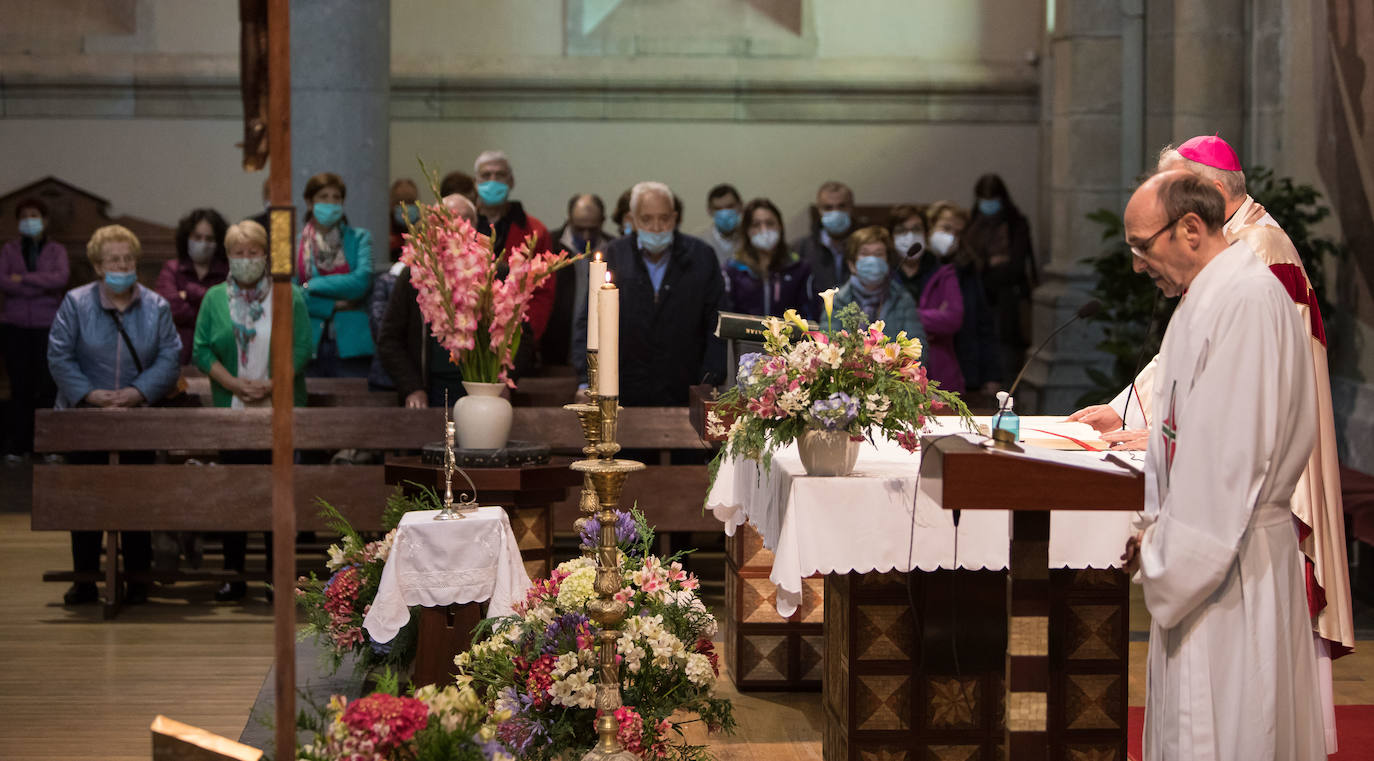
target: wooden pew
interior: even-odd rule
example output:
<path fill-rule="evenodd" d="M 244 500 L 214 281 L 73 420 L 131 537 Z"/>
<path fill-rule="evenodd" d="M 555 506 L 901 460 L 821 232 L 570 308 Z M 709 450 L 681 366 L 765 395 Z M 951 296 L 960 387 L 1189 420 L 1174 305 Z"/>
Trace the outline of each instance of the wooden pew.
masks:
<path fill-rule="evenodd" d="M 196 531 L 264 531 L 271 528 L 270 465 L 120 465 L 120 453 L 153 451 L 268 450 L 271 444 L 270 409 L 141 408 L 115 409 L 41 410 L 36 415 L 36 450 L 45 453 L 109 452 L 108 465 L 38 465 L 33 468 L 33 530 L 92 530 L 108 532 L 107 546 L 111 546 L 118 530 Z M 364 407 L 299 408 L 294 415 L 295 445 L 300 450 L 413 450 L 441 437 L 444 410 Z M 360 531 L 379 531 L 382 509 L 391 490 L 385 483 L 383 465 L 298 465 L 294 466 L 297 521 L 301 530 L 327 530 L 318 513 L 317 497 L 331 503 Z M 718 524 L 701 507 L 706 488 L 706 466 L 650 464 L 648 469 L 629 480 L 622 503 L 627 507 L 638 502 L 661 531 L 719 530 Z M 630 408 L 623 411 L 619 428 L 622 447 L 644 450 L 707 450 L 707 446 L 691 428 L 686 408 Z M 556 453 L 579 456 L 583 441 L 576 416 L 557 407 L 516 407 L 511 438 L 548 442 Z M 555 530 L 568 530 L 578 516 L 575 494 L 555 508 Z M 203 580 L 258 579 L 264 574 L 231 575 L 217 570 L 177 574 L 175 578 Z M 110 590 L 119 590 L 122 576 L 109 562 L 102 577 Z M 68 571 L 44 574 L 45 581 L 97 580 Z M 117 611 L 118 599 L 107 600 L 107 616 Z M 165 577 L 150 571 L 135 580 Z"/>
<path fill-rule="evenodd" d="M 370 390 L 366 378 L 307 378 L 306 385 L 309 407 L 399 407 L 399 400 L 394 392 Z M 187 392 L 200 400 L 202 407 L 213 407 L 209 378 L 199 374 L 186 373 Z"/>

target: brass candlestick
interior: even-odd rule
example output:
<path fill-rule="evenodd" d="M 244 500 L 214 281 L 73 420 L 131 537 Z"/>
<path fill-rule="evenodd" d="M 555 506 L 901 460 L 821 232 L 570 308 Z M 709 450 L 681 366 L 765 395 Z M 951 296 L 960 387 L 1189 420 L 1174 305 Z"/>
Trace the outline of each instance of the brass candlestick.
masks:
<path fill-rule="evenodd" d="M 596 720 L 597 745 L 583 757 L 585 761 L 629 761 L 637 757 L 621 748 L 617 737 L 618 723 L 613 713 L 622 706 L 618 665 L 615 659 L 619 628 L 627 612 L 626 604 L 614 598 L 624 585 L 619 566 L 619 551 L 616 539 L 616 511 L 626 479 L 631 472 L 644 469 L 643 463 L 613 458 L 620 448 L 614 439 L 618 414 L 618 397 L 598 397 L 595 406 L 596 412 L 580 411 L 589 446 L 599 457 L 573 462 L 572 470 L 584 473 L 584 483 L 589 480 L 595 492 L 597 512 L 600 527 L 595 555 L 597 562 L 597 574 L 593 585 L 598 597 L 588 604 L 588 611 L 600 629 L 598 648 L 598 678 L 595 703 L 600 715 Z M 600 424 L 599 436 L 593 432 L 592 417 Z"/>
<path fill-rule="evenodd" d="M 598 458 L 596 447 L 600 440 L 601 426 L 596 392 L 599 366 L 598 351 L 589 349 L 587 355 L 588 385 L 589 403 L 577 403 L 564 405 L 564 409 L 572 411 L 578 415 L 586 444 L 582 450 L 586 460 L 590 461 Z M 580 538 L 591 517 L 596 513 L 597 507 L 596 493 L 589 473 L 584 472 L 582 489 L 579 500 L 579 509 L 582 514 L 575 522 L 574 528 Z M 583 547 L 582 554 L 586 557 L 592 557 L 595 551 L 595 547 Z"/>

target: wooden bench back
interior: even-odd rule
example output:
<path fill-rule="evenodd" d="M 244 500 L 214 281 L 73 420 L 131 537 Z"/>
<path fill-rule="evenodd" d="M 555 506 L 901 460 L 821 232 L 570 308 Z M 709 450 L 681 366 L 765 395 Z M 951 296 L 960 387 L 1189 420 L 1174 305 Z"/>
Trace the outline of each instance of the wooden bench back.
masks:
<path fill-rule="evenodd" d="M 40 410 L 36 414 L 35 450 L 40 452 L 125 451 L 224 449 L 271 449 L 270 409 L 237 410 L 218 408 L 139 408 L 113 409 Z M 299 408 L 294 413 L 295 447 L 299 449 L 417 449 L 428 443 L 442 440 L 444 410 L 436 409 L 370 408 Z M 619 419 L 619 437 L 622 447 L 640 449 L 706 449 L 690 422 L 687 407 L 649 408 L 624 408 Z M 511 437 L 518 440 L 546 442 L 557 452 L 579 453 L 584 442 L 577 416 L 558 407 L 515 408 Z"/>

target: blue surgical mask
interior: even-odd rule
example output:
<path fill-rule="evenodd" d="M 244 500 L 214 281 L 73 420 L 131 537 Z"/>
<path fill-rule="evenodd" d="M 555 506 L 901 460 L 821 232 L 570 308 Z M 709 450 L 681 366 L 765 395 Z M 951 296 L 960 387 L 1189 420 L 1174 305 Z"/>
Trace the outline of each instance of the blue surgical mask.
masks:
<path fill-rule="evenodd" d="M 626 219 L 622 226 L 624 235 L 628 235 L 635 231 L 632 222 Z"/>
<path fill-rule="evenodd" d="M 887 261 L 881 257 L 866 256 L 859 258 L 856 262 L 856 273 L 862 285 L 871 290 L 875 289 L 886 281 L 889 273 L 889 267 Z"/>
<path fill-rule="evenodd" d="M 826 210 L 821 216 L 821 221 L 822 225 L 826 231 L 833 235 L 841 234 L 847 231 L 851 225 L 851 221 L 849 213 L 843 210 Z"/>
<path fill-rule="evenodd" d="M 769 228 L 756 233 L 750 237 L 750 241 L 754 248 L 760 251 L 767 252 L 772 252 L 779 242 L 780 237 L 780 233 L 777 229 Z"/>
<path fill-rule="evenodd" d="M 312 219 L 326 228 L 335 226 L 341 219 L 343 215 L 343 208 L 341 204 L 323 203 L 315 203 L 312 208 Z"/>
<path fill-rule="evenodd" d="M 667 249 L 672 243 L 674 231 L 670 229 L 660 232 L 651 232 L 643 230 L 637 230 L 638 243 L 641 248 L 651 253 L 656 254 L 660 253 Z"/>
<path fill-rule="evenodd" d="M 393 214 L 393 218 L 398 226 L 405 228 L 408 221 L 411 226 L 419 222 L 419 211 L 418 206 L 412 204 L 396 205 Z"/>
<path fill-rule="evenodd" d="M 31 238 L 37 238 L 43 233 L 43 220 L 38 217 L 27 217 L 19 220 L 18 224 L 18 228 L 21 235 Z"/>
<path fill-rule="evenodd" d="M 992 198 L 988 199 L 978 199 L 977 207 L 981 215 L 992 216 L 998 214 L 1003 208 L 1002 200 L 997 198 Z"/>
<path fill-rule="evenodd" d="M 721 233 L 728 234 L 732 233 L 737 229 L 740 222 L 740 214 L 738 210 L 730 208 L 716 210 L 713 214 L 713 218 L 716 227 Z"/>
<path fill-rule="evenodd" d="M 508 184 L 500 181 L 492 180 L 478 184 L 477 189 L 479 197 L 483 203 L 489 206 L 499 205 L 506 201 L 510 188 Z"/>
<path fill-rule="evenodd" d="M 130 272 L 106 272 L 104 276 L 104 283 L 111 292 L 118 294 L 122 294 L 130 290 L 137 280 L 136 272 Z"/>

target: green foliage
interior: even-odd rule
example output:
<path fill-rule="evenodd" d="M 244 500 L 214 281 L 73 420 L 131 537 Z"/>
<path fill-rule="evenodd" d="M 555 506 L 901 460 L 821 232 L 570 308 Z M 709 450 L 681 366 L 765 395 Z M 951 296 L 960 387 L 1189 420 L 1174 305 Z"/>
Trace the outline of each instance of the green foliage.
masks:
<path fill-rule="evenodd" d="M 1162 331 L 1177 303 L 1177 299 L 1164 299 L 1150 278 L 1133 270 L 1134 256 L 1125 242 L 1123 221 L 1115 212 L 1104 208 L 1087 215 L 1089 220 L 1102 226 L 1102 251 L 1098 256 L 1085 259 L 1097 276 L 1097 282 L 1090 294 L 1104 305 L 1089 321 L 1102 326 L 1104 338 L 1096 347 L 1110 356 L 1112 361 L 1108 372 L 1089 367 L 1086 371 L 1095 386 L 1078 401 L 1080 405 L 1102 402 L 1111 398 L 1133 380 L 1142 354 L 1147 358 L 1158 352 Z M 1158 298 L 1156 329 L 1147 336 L 1151 316 Z"/>

